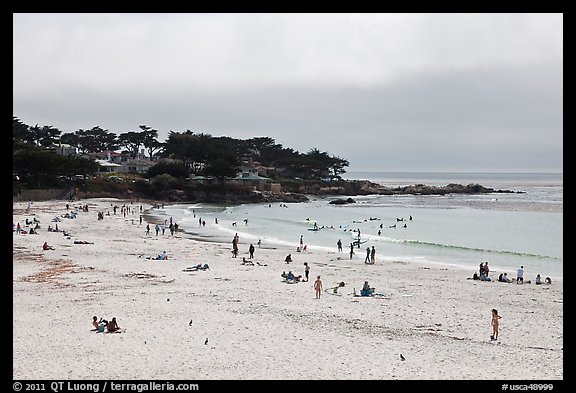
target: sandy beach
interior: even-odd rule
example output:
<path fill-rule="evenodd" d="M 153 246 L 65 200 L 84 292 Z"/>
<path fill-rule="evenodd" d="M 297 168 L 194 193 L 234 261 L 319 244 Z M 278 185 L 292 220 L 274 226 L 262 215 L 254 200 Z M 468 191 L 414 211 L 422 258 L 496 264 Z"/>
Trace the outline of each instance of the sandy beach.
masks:
<path fill-rule="evenodd" d="M 384 249 L 379 251 L 374 265 L 363 264 L 363 248 L 352 261 L 345 246 L 343 253 L 309 251 L 297 254 L 294 249 L 256 247 L 253 266 L 241 265 L 242 257 L 248 258 L 248 243 L 239 238 L 239 258 L 232 258 L 231 244 L 199 242 L 180 232 L 155 235 L 154 224 L 146 235 L 146 221 L 139 223 L 140 208 L 151 209 L 151 204 L 106 198 L 75 201 L 66 210 L 66 201 L 33 202 L 27 213 L 27 203 L 13 203 L 13 222 L 26 228 L 25 219 L 40 221 L 38 234 L 13 234 L 13 379 L 211 379 L 240 380 L 292 379 L 311 380 L 356 379 L 381 380 L 563 380 L 563 282 L 555 281 L 550 285 L 534 285 L 534 273 L 527 271 L 525 278 L 533 284 L 518 285 L 495 282 L 499 272 L 491 271 L 492 283 L 469 280 L 474 272 L 454 266 L 399 262 L 386 257 Z M 108 319 L 116 317 L 123 333 L 99 333 L 92 331 L 92 316 Z M 281 272 L 290 270 L 304 276 L 304 261 L 310 265 L 310 281 L 293 284 L 282 283 Z M 319 274 L 325 289 L 345 282 L 336 295 L 323 291 L 316 300 L 312 282 Z M 498 341 L 491 341 L 491 310 L 495 307 L 501 316 Z M 366 279 L 383 297 L 354 297 Z M 208 263 L 208 271 L 183 272 L 183 268 Z M 70 235 L 46 230 L 58 216 L 58 227 Z M 166 251 L 169 260 L 147 259 Z M 61 217 L 71 211 L 78 212 L 75 219 Z M 130 206 L 131 213 L 121 214 L 121 205 Z M 290 252 L 294 261 L 288 265 L 283 258 Z M 41 249 L 45 241 L 55 250 Z M 88 204 L 87 213 L 79 208 Z"/>

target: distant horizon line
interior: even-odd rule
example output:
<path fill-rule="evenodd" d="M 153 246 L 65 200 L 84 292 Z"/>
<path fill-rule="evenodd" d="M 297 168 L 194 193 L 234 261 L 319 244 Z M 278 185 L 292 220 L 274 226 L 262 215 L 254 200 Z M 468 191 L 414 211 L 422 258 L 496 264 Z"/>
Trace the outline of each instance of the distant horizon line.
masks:
<path fill-rule="evenodd" d="M 368 170 L 355 170 L 351 171 L 347 171 L 346 173 L 385 173 L 408 174 L 412 174 L 416 173 L 421 174 L 436 174 L 440 173 L 451 174 L 548 174 L 563 175 L 563 171 L 556 172 L 552 171 L 545 171 L 541 172 L 537 171 L 529 171 L 523 172 L 513 171 L 501 172 L 479 171 L 424 171 L 420 170 L 404 171 Z"/>

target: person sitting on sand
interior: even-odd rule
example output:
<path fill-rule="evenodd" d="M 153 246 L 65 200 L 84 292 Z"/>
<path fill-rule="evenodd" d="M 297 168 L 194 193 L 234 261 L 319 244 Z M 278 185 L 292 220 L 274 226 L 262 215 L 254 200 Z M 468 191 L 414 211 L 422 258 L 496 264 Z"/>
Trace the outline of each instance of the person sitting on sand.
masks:
<path fill-rule="evenodd" d="M 498 278 L 498 282 L 503 282 L 510 283 L 511 281 L 509 277 L 508 278 L 507 273 L 501 273 Z"/>
<path fill-rule="evenodd" d="M 93 321 L 92 323 L 95 329 L 92 330 L 97 331 L 98 331 L 99 322 L 97 318 L 97 316 L 93 316 Z"/>
<path fill-rule="evenodd" d="M 294 280 L 295 278 L 294 274 L 290 271 L 289 271 L 286 276 L 286 279 L 289 280 Z"/>
<path fill-rule="evenodd" d="M 285 259 L 285 262 L 288 263 L 292 262 L 291 254 L 288 254 Z"/>
<path fill-rule="evenodd" d="M 254 263 L 251 261 L 246 260 L 245 256 L 244 258 L 243 256 L 243 262 L 242 260 L 241 265 L 247 265 L 254 266 Z"/>
<path fill-rule="evenodd" d="M 545 284 L 549 284 L 547 285 L 551 284 L 551 279 L 550 277 L 546 277 L 545 280 Z"/>
<path fill-rule="evenodd" d="M 47 244 L 49 243 L 45 242 L 42 247 L 43 247 L 43 250 L 53 250 L 55 249 L 51 246 Z"/>
<path fill-rule="evenodd" d="M 111 321 L 108 322 L 107 327 L 108 332 L 114 332 L 119 330 L 120 328 L 118 325 L 115 317 L 113 317 Z"/>
<path fill-rule="evenodd" d="M 368 281 L 365 281 L 361 291 L 360 292 L 361 296 L 369 296 L 374 292 L 375 288 L 369 286 Z"/>
<path fill-rule="evenodd" d="M 536 286 L 537 285 L 541 285 L 542 283 L 540 274 L 537 274 L 535 281 Z"/>

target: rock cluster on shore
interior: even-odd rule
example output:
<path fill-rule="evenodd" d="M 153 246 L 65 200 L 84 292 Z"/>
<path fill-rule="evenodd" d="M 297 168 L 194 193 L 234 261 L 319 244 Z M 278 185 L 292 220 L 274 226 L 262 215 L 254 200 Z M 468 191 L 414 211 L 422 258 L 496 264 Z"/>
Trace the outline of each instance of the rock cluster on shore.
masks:
<path fill-rule="evenodd" d="M 305 184 L 301 185 L 297 191 L 304 194 L 315 195 L 347 195 L 347 196 L 376 194 L 381 195 L 401 195 L 405 194 L 422 195 L 470 194 L 495 193 L 515 193 L 518 191 L 506 190 L 498 190 L 477 184 L 471 184 L 465 185 L 452 183 L 445 186 L 439 186 L 418 184 L 400 187 L 391 188 L 365 180 L 342 180 L 328 185 L 330 186 L 319 183 Z M 333 202 L 337 204 L 342 202 Z"/>
<path fill-rule="evenodd" d="M 247 191 L 243 189 L 236 192 L 209 192 L 205 189 L 185 192 L 181 190 L 168 190 L 162 196 L 163 200 L 175 202 L 213 203 L 236 204 L 244 203 L 305 202 L 310 199 L 306 195 L 325 196 L 348 196 L 377 194 L 382 195 L 402 195 L 406 194 L 423 195 L 470 194 L 495 193 L 515 193 L 520 191 L 498 190 L 477 184 L 471 184 L 465 185 L 452 183 L 445 186 L 437 186 L 420 184 L 391 188 L 365 180 L 340 180 L 327 183 L 309 181 L 282 183 L 283 192 L 257 191 Z M 108 193 L 79 193 L 78 197 L 85 198 L 104 197 L 145 198 L 149 197 L 128 190 L 126 195 L 120 195 Z M 336 204 L 354 203 L 354 201 L 336 199 L 329 203 Z"/>

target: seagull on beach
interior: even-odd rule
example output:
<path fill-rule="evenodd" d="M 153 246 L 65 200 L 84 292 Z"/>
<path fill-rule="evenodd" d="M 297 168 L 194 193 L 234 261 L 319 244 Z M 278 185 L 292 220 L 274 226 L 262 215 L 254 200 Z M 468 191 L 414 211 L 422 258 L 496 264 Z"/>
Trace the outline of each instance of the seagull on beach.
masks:
<path fill-rule="evenodd" d="M 189 326 L 191 326 L 193 322 L 192 318 L 189 323 Z"/>
<path fill-rule="evenodd" d="M 208 339 L 207 337 L 204 344 L 207 345 L 208 343 Z"/>
<path fill-rule="evenodd" d="M 400 359 L 403 361 L 405 361 L 405 359 L 403 355 L 401 353 L 400 355 Z"/>

